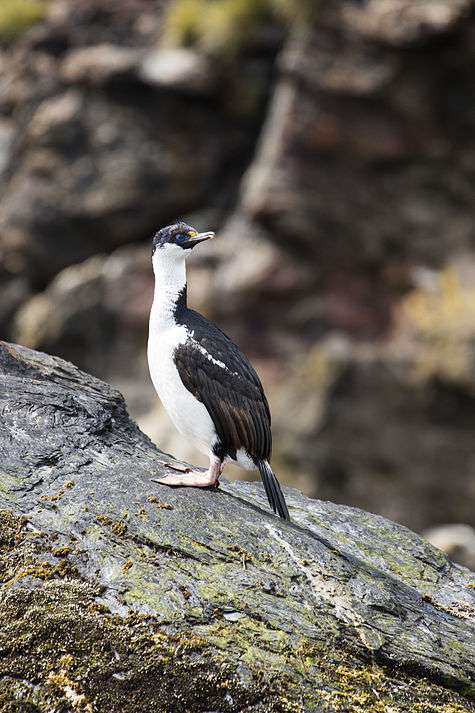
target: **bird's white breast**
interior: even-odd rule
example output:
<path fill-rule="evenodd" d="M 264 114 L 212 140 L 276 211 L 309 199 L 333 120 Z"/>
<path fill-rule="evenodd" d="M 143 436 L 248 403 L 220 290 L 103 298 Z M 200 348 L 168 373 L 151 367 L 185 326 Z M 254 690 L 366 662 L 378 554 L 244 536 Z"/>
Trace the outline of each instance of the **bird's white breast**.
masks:
<path fill-rule="evenodd" d="M 186 389 L 182 382 L 173 358 L 175 349 L 181 344 L 185 343 L 189 336 L 187 329 L 182 325 L 172 325 L 164 327 L 157 327 L 151 319 L 148 346 L 148 362 L 152 381 L 156 391 L 165 409 L 179 432 L 188 439 L 205 454 L 210 455 L 211 449 L 216 440 L 216 434 L 213 422 L 205 406 L 193 396 L 191 392 Z"/>

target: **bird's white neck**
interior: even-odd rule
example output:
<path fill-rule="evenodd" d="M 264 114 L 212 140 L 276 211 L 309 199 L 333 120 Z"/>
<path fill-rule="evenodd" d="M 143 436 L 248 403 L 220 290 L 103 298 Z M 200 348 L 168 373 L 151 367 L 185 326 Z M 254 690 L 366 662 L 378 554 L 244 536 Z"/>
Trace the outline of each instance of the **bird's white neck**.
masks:
<path fill-rule="evenodd" d="M 156 329 L 161 329 L 175 325 L 175 311 L 179 300 L 186 300 L 186 270 L 185 259 L 166 259 L 159 254 L 155 254 L 152 261 L 155 277 L 155 282 L 154 297 L 150 317 L 150 327 Z"/>

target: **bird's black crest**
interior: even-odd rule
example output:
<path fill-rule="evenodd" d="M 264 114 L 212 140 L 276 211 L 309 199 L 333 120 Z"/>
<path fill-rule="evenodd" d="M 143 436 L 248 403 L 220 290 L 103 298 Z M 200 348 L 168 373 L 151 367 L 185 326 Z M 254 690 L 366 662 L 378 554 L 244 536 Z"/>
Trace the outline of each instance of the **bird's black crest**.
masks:
<path fill-rule="evenodd" d="M 152 255 L 158 247 L 159 248 L 169 243 L 176 244 L 185 249 L 193 247 L 192 241 L 191 239 L 198 234 L 197 230 L 184 222 L 179 222 L 174 224 L 164 227 L 154 234 L 152 244 Z"/>

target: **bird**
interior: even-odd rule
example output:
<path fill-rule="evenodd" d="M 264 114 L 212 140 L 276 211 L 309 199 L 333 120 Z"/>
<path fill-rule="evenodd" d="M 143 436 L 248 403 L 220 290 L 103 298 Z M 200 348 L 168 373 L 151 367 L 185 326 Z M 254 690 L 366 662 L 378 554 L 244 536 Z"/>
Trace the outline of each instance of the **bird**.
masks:
<path fill-rule="evenodd" d="M 272 443 L 270 410 L 260 379 L 247 357 L 219 327 L 187 305 L 186 260 L 196 246 L 215 237 L 214 231 L 200 232 L 183 221 L 159 229 L 152 239 L 152 262 L 155 281 L 153 301 L 150 313 L 147 353 L 150 376 L 156 392 L 175 427 L 187 440 L 210 458 L 207 472 L 172 466 L 177 472 L 159 478 L 154 481 L 171 486 L 218 487 L 225 463 L 232 462 L 245 469 L 259 471 L 269 503 L 274 513 L 286 520 L 290 520 L 288 508 L 279 482 L 270 465 Z"/>

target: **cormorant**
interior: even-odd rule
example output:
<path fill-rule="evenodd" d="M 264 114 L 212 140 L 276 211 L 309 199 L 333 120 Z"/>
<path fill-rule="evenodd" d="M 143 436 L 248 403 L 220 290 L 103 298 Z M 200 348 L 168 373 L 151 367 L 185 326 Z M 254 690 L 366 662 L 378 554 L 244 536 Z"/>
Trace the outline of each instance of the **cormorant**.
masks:
<path fill-rule="evenodd" d="M 178 431 L 209 457 L 210 463 L 207 472 L 185 471 L 160 478 L 158 482 L 170 485 L 202 487 L 217 486 L 225 461 L 231 461 L 248 470 L 259 470 L 270 505 L 283 519 L 290 519 L 285 499 L 278 481 L 269 464 L 272 446 L 270 409 L 260 381 L 250 362 L 234 343 L 213 323 L 187 306 L 186 259 L 193 247 L 215 236 L 213 232 L 199 233 L 186 223 L 180 222 L 160 229 L 153 237 L 152 260 L 155 277 L 155 291 L 150 317 L 148 348 L 148 360 L 151 377 L 158 396 Z"/>

